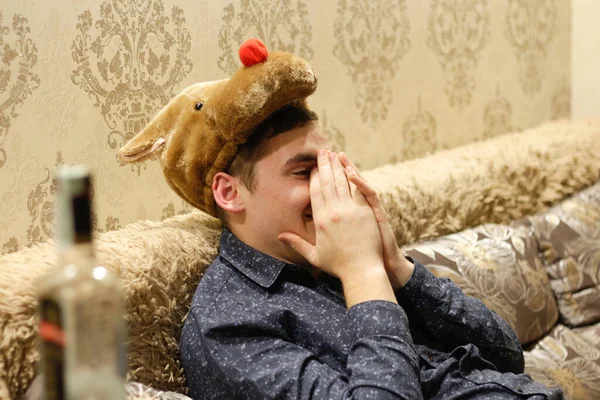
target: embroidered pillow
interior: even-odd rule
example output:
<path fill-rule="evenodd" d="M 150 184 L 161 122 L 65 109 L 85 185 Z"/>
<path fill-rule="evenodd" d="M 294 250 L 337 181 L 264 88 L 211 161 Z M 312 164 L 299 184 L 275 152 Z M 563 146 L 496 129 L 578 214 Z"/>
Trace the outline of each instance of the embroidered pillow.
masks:
<path fill-rule="evenodd" d="M 600 399 L 600 349 L 576 333 L 562 325 L 558 325 L 530 351 L 524 352 L 525 360 L 525 373 L 529 374 L 535 381 L 544 384 L 549 387 L 558 387 L 562 388 L 567 399 L 578 400 L 591 400 Z"/>
<path fill-rule="evenodd" d="M 545 270 L 538 256 L 536 239 L 527 227 L 513 228 L 505 225 L 488 224 L 404 248 L 405 254 L 421 262 L 436 276 L 450 279 L 467 294 L 480 300 L 507 321 L 514 329 L 521 343 L 526 343 L 541 337 L 555 325 L 558 315 L 556 304 Z"/>
<path fill-rule="evenodd" d="M 581 326 L 600 321 L 600 183 L 597 184 L 577 194 L 545 212 L 518 222 L 532 227 L 538 239 L 542 259 L 550 278 L 552 288 L 556 295 L 561 318 L 569 326 Z"/>

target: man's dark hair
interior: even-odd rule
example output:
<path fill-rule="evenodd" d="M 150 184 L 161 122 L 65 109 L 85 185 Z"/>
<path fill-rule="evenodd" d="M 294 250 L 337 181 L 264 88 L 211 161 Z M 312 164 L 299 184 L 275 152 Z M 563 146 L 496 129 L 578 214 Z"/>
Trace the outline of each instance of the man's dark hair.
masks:
<path fill-rule="evenodd" d="M 236 155 L 228 168 L 225 172 L 232 176 L 239 177 L 242 184 L 252 193 L 256 190 L 255 167 L 256 162 L 265 154 L 265 143 L 271 138 L 295 128 L 302 127 L 311 122 L 318 120 L 318 116 L 312 111 L 305 108 L 290 105 L 281 108 L 270 115 L 260 124 L 255 129 L 249 140 L 245 144 L 241 145 Z M 227 220 L 224 211 L 218 205 L 216 206 L 217 216 L 225 227 L 227 227 Z"/>

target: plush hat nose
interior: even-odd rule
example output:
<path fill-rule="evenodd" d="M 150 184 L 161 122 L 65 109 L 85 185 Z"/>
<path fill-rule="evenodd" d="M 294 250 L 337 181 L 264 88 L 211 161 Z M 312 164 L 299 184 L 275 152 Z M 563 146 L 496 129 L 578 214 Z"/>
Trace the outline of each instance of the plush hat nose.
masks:
<path fill-rule="evenodd" d="M 253 38 L 245 41 L 240 47 L 239 51 L 239 55 L 240 59 L 244 66 L 249 67 L 261 63 L 265 62 L 268 58 L 268 51 L 265 45 L 259 40 Z"/>

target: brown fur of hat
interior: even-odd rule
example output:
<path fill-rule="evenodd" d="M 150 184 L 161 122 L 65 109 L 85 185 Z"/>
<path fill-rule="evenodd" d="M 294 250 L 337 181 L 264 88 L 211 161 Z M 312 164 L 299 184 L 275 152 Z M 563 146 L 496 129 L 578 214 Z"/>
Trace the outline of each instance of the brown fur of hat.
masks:
<path fill-rule="evenodd" d="M 212 191 L 212 183 L 215 173 L 226 170 L 239 150 L 239 146 L 247 141 L 256 127 L 272 113 L 285 105 L 295 103 L 302 107 L 306 107 L 305 99 L 316 90 L 317 80 L 315 72 L 306 61 L 289 53 L 272 52 L 266 61 L 249 67 L 242 67 L 229 79 L 195 84 L 185 89 L 168 103 L 145 128 L 120 149 L 121 158 L 126 162 L 139 162 L 157 155 L 168 184 L 182 198 L 193 206 L 215 217 L 216 209 Z M 198 103 L 202 104 L 200 111 L 195 108 Z"/>

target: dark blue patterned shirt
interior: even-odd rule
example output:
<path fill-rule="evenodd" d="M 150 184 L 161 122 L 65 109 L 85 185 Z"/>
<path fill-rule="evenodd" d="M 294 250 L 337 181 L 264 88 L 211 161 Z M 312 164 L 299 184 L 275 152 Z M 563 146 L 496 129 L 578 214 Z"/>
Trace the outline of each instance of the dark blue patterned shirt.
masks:
<path fill-rule="evenodd" d="M 408 399 L 562 399 L 562 393 L 534 382 L 523 373 L 524 361 L 521 346 L 508 324 L 479 301 L 465 295 L 449 280 L 436 278 L 417 261 L 410 281 L 396 293 L 399 305 L 386 301 L 367 301 L 346 309 L 340 280 L 323 273 L 316 279 L 304 269 L 275 259 L 246 245 L 228 231 L 223 230 L 219 255 L 207 270 L 197 289 L 185 323 L 181 340 L 182 361 L 192 397 L 198 399 Z"/>

